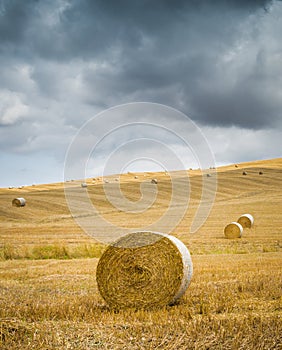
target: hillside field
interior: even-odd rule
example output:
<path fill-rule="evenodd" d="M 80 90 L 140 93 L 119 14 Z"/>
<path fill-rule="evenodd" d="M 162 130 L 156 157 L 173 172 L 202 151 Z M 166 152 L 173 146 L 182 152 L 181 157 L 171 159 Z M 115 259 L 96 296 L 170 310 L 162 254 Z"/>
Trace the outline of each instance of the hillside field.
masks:
<path fill-rule="evenodd" d="M 226 166 L 215 169 L 212 178 L 217 177 L 217 188 L 215 201 L 207 220 L 196 233 L 190 234 L 190 227 L 201 200 L 202 178 L 200 170 L 179 171 L 173 174 L 180 180 L 177 192 L 179 203 L 185 203 L 181 189 L 181 179 L 188 176 L 190 181 L 190 200 L 185 215 L 171 233 L 183 241 L 191 252 L 194 269 L 192 282 L 182 299 L 176 305 L 154 310 L 111 310 L 98 293 L 95 273 L 98 260 L 106 246 L 82 230 L 72 216 L 65 199 L 64 183 L 46 184 L 16 188 L 0 188 L 0 349 L 168 349 L 282 349 L 282 158 Z M 118 176 L 107 176 L 108 183 L 103 184 L 102 178 L 87 179 L 87 189 L 81 189 L 81 180 L 70 181 L 67 185 L 77 191 L 88 191 L 89 197 L 105 220 L 119 227 L 137 229 L 146 223 L 154 223 L 167 212 L 171 196 L 171 179 L 168 173 L 129 173 Z M 154 178 L 158 180 L 156 200 L 149 209 L 141 213 L 130 213 L 117 210 L 107 199 L 104 192 L 104 185 L 114 194 L 119 183 L 125 197 L 132 201 L 137 201 L 142 197 L 140 183 L 144 181 L 148 183 Z M 224 237 L 224 227 L 246 212 L 254 215 L 255 225 L 250 229 L 244 230 L 242 238 L 229 240 Z M 27 203 L 25 207 L 12 207 L 12 199 L 23 196 Z M 95 230 L 95 217 L 90 217 L 92 224 Z M 173 216 L 180 209 L 176 207 Z"/>

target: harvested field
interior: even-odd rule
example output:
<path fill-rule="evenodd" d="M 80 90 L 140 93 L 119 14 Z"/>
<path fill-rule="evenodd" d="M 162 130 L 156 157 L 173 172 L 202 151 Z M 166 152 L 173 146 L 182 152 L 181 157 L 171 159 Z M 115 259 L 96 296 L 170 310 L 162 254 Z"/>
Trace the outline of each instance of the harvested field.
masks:
<path fill-rule="evenodd" d="M 186 244 L 192 256 L 194 272 L 191 284 L 183 297 L 177 305 L 151 310 L 111 310 L 99 295 L 95 275 L 98 260 L 105 246 L 85 234 L 72 218 L 65 201 L 63 184 L 51 184 L 31 186 L 20 189 L 0 189 L 0 349 L 7 349 L 219 349 L 282 349 L 282 279 L 282 158 L 221 167 L 217 169 L 218 185 L 216 199 L 208 219 L 197 233 L 190 234 L 189 229 L 201 197 L 202 178 L 199 170 L 189 170 L 191 190 L 190 202 L 185 216 L 172 233 Z M 158 179 L 156 200 L 150 209 L 143 213 L 124 213 L 117 210 L 108 202 L 103 190 L 103 180 L 86 180 L 88 192 L 102 214 L 108 221 L 123 227 L 140 227 L 144 221 L 155 222 L 166 210 L 170 199 L 171 183 L 168 173 L 151 173 L 141 174 L 133 173 L 120 176 L 119 183 L 113 181 L 118 175 L 108 176 L 108 185 L 113 191 L 120 185 L 126 197 L 137 202 L 140 197 L 140 182 L 154 178 Z M 224 226 L 240 217 L 243 212 L 254 215 L 254 226 L 244 232 L 242 238 L 230 240 L 224 237 Z M 25 207 L 12 207 L 12 199 L 23 196 L 27 203 Z M 82 179 L 70 183 L 81 190 Z M 180 180 L 187 172 L 178 172 Z M 177 193 L 181 202 L 181 187 Z M 248 176 L 242 176 L 243 171 L 247 172 Z"/>

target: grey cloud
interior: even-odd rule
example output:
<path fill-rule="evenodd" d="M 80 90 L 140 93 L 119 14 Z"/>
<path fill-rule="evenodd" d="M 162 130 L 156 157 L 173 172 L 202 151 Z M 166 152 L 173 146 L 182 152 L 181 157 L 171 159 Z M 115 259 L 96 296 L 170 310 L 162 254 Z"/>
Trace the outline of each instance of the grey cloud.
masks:
<path fill-rule="evenodd" d="M 12 44 L 16 44 L 20 42 L 24 37 L 25 31 L 29 24 L 30 14 L 32 11 L 32 5 L 36 4 L 36 1 L 31 1 L 11 0 L 1 0 L 0 5 L 0 41 L 2 48 L 5 44 L 8 46 Z"/>

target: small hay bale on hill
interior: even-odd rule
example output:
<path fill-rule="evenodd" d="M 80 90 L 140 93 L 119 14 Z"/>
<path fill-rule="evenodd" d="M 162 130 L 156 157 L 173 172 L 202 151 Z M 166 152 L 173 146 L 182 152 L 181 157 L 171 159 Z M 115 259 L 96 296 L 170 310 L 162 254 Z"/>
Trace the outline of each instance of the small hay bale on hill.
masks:
<path fill-rule="evenodd" d="M 245 214 L 241 215 L 237 221 L 243 228 L 250 228 L 252 227 L 254 223 L 254 219 L 252 215 L 250 214 Z"/>
<path fill-rule="evenodd" d="M 26 200 L 24 198 L 20 197 L 21 198 L 16 198 L 12 200 L 12 206 L 18 207 L 22 207 L 26 205 Z"/>
<path fill-rule="evenodd" d="M 213 176 L 212 175 L 208 173 L 206 176 L 209 177 Z"/>
<path fill-rule="evenodd" d="M 160 307 L 175 303 L 185 292 L 189 285 L 193 272 L 193 267 L 191 257 L 189 251 L 183 243 L 175 237 L 161 233 L 149 232 L 133 232 L 121 238 L 115 243 L 107 248 L 100 259 L 97 268 L 96 278 L 99 291 L 101 295 L 110 307 L 117 309 L 127 308 L 131 307 L 141 309 Z"/>
<path fill-rule="evenodd" d="M 248 172 L 244 171 L 243 170 L 242 175 L 247 175 L 247 173 Z"/>
<path fill-rule="evenodd" d="M 87 183 L 81 183 L 81 187 L 84 188 L 88 187 L 87 186 Z"/>
<path fill-rule="evenodd" d="M 151 182 L 153 184 L 157 184 L 158 183 L 157 179 L 152 179 Z"/>
<path fill-rule="evenodd" d="M 263 172 L 261 171 L 259 171 L 259 175 L 263 175 Z"/>
<path fill-rule="evenodd" d="M 237 222 L 232 222 L 226 226 L 224 230 L 224 234 L 226 238 L 230 239 L 241 238 L 243 230 L 243 227 Z"/>
<path fill-rule="evenodd" d="M 238 168 L 238 166 L 239 165 L 235 164 L 235 167 Z"/>

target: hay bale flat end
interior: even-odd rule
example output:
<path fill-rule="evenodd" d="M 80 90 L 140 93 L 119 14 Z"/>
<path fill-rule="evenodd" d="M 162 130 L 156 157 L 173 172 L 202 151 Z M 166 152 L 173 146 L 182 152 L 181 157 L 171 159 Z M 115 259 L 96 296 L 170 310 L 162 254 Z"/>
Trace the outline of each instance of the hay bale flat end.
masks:
<path fill-rule="evenodd" d="M 232 222 L 226 226 L 224 230 L 224 234 L 226 238 L 230 239 L 241 238 L 243 230 L 243 227 L 237 222 Z"/>
<path fill-rule="evenodd" d="M 250 214 L 245 214 L 241 215 L 237 221 L 243 228 L 250 228 L 252 227 L 254 223 L 254 219 L 252 215 Z"/>

